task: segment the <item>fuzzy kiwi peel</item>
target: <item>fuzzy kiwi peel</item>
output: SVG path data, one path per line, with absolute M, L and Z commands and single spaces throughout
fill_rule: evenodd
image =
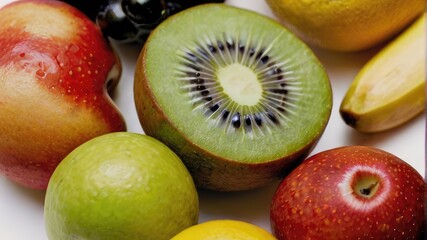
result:
M 169 18 L 157 27 L 150 35 L 141 52 L 136 65 L 134 92 L 135 103 L 140 122 L 145 133 L 162 141 L 180 156 L 192 175 L 197 186 L 201 188 L 223 191 L 234 191 L 258 188 L 280 178 L 308 155 L 316 144 L 323 132 L 329 119 L 332 107 L 332 92 L 329 80 L 324 68 L 309 48 L 280 24 L 257 13 L 223 4 L 205 4 L 188 9 Z

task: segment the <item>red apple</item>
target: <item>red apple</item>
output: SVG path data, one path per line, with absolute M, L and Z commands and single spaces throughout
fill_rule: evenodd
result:
M 289 240 L 293 239 L 300 240 L 311 239 L 315 240 L 350 239 L 405 239 L 419 239 L 422 229 L 424 202 L 424 193 L 426 185 L 422 177 L 415 169 L 405 162 L 392 154 L 376 148 L 360 146 L 352 146 L 333 149 L 318 153 L 304 161 L 281 182 L 273 198 L 270 215 L 273 232 L 279 240 L 285 239 Z
M 109 132 L 126 130 L 123 118 L 107 93 L 106 84 L 114 86 L 121 74 L 121 66 L 116 54 L 93 22 L 77 9 L 61 1 L 41 0 L 26 0 L 9 3 L 0 10 L 0 173 L 21 184 L 36 189 L 45 189 L 52 173 L 60 161 L 77 146 L 96 136 Z

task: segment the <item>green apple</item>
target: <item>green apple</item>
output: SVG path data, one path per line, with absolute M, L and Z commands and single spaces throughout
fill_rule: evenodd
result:
M 86 16 L 75 8 L 61 1 L 45 0 L 25 0 L 11 2 L 0 9 L 0 158 L 0 174 L 23 185 L 36 189 L 46 189 L 50 176 L 60 161 L 76 147 L 92 138 L 106 133 L 126 130 L 125 120 L 107 93 L 118 83 L 122 70 L 118 56 L 103 36 L 97 26 Z
M 50 179 L 46 194 L 44 214 L 47 233 L 49 240 L 61 240 L 76 239 L 95 240 L 99 239 L 106 240 L 128 240 L 132 239 L 145 240 L 166 240 L 183 230 L 198 223 L 199 209 L 198 195 L 191 176 L 178 156 L 162 143 L 146 135 L 126 132 L 117 132 L 103 135 L 95 138 L 81 145 L 74 150 L 60 163 Z

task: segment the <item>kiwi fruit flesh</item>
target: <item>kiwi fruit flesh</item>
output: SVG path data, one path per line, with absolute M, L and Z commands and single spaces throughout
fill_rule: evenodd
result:
M 145 133 L 165 143 L 181 158 L 191 173 L 198 188 L 222 191 L 237 191 L 261 187 L 281 178 L 308 155 L 321 137 L 330 117 L 332 105 L 332 92 L 329 79 L 322 65 L 308 47 L 279 23 L 261 14 L 224 4 L 205 4 L 188 9 L 169 18 L 159 25 L 149 36 L 138 58 L 135 72 L 134 97 L 139 120 Z

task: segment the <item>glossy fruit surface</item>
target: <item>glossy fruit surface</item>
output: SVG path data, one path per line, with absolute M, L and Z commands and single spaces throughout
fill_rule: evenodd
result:
M 129 0 L 110 0 L 106 6 L 102 9 L 100 11 L 96 18 L 96 22 L 101 29 L 104 35 L 121 42 L 144 42 L 146 38 L 153 28 L 154 28 L 168 16 L 168 14 L 164 1 L 152 0 L 141 2 Z
M 96 136 L 113 131 L 122 131 L 126 129 L 123 118 L 107 93 L 107 85 L 111 90 L 118 81 L 121 74 L 121 66 L 116 54 L 105 40 L 96 25 L 79 11 L 60 1 L 38 0 L 15 1 L 0 10 L 0 82 L 0 173 L 21 184 L 38 189 L 45 189 L 50 176 L 57 165 L 69 152 L 82 143 Z
M 108 4 L 108 0 L 60 0 L 67 3 L 77 8 L 81 11 L 88 17 L 92 20 L 94 21 L 100 10 L 101 9 L 107 4 Z
M 216 239 L 221 240 L 275 240 L 277 239 L 265 230 L 257 226 L 247 222 L 234 220 L 210 220 L 212 221 L 204 222 L 186 229 L 175 236 L 170 240 L 212 240 Z
M 65 0 L 65 1 L 78 8 L 86 14 L 99 25 L 104 35 L 117 41 L 126 43 L 137 42 L 143 43 L 151 31 L 161 22 L 168 17 L 178 12 L 197 5 L 208 3 L 221 3 L 225 0 L 145 0 L 141 1 L 133 0 L 97 0 L 93 1 L 75 0 Z
M 120 239 L 127 240 L 168 240 L 177 233 L 197 223 L 198 219 L 198 196 L 193 182 L 189 173 L 178 157 L 162 143 L 148 136 L 134 133 L 122 132 L 108 134 L 95 138 L 79 146 L 64 159 L 53 174 L 46 193 L 44 214 L 47 233 L 50 240 L 92 239 L 115 240 Z
M 378 132 L 394 128 L 407 122 L 423 112 L 425 104 L 426 70 L 425 66 L 426 60 L 426 19 L 425 14 L 419 18 L 400 35 L 391 42 L 369 61 L 358 73 L 346 93 L 341 103 L 340 109 L 340 113 L 344 121 L 350 126 L 361 132 Z
M 279 186 L 273 198 L 270 215 L 273 232 L 279 240 L 308 239 L 325 240 L 334 239 L 338 240 L 345 239 L 419 239 L 424 219 L 424 193 L 426 189 L 426 184 L 420 174 L 408 164 L 394 155 L 376 148 L 361 146 L 351 146 L 332 149 L 321 152 L 307 159 L 285 178 Z
M 426 0 L 378 0 L 374 1 L 368 0 L 334 1 L 326 0 L 267 0 L 268 5 L 278 18 L 290 29 L 303 39 L 309 43 L 323 48 L 340 51 L 356 51 L 368 48 L 386 41 L 400 32 L 425 10 L 426 6 Z
M 308 47 L 280 24 L 254 12 L 221 4 L 208 4 L 191 8 L 168 18 L 151 33 L 138 59 L 136 66 L 134 87 L 135 103 L 142 128 L 146 134 L 154 137 L 165 143 L 179 155 L 189 169 L 198 187 L 224 191 L 233 191 L 251 189 L 263 186 L 279 178 L 306 156 L 317 142 L 328 122 L 332 106 L 332 94 L 328 77 L 322 65 Z M 232 23 L 227 19 L 233 19 Z

